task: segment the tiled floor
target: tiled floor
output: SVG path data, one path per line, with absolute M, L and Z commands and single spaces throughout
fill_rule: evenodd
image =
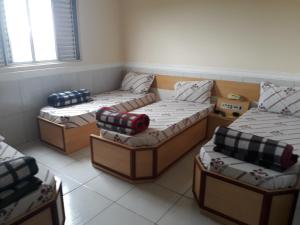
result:
M 40 167 L 49 168 L 54 174 L 62 179 L 66 216 L 66 225 L 149 225 L 153 224 L 162 225 L 216 225 L 217 223 L 200 214 L 199 209 L 196 203 L 193 199 L 191 188 L 192 184 L 192 179 L 193 157 L 198 150 L 197 148 L 187 155 L 154 182 L 150 183 L 133 185 L 93 168 L 90 162 L 90 154 L 89 149 L 85 149 L 68 156 L 62 154 L 39 142 L 35 142 L 20 147 L 19 150 L 28 155 L 35 157 L 39 163 Z

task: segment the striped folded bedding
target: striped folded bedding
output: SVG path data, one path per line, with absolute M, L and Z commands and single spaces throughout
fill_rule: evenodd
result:
M 38 189 L 42 183 L 42 182 L 39 178 L 33 177 L 31 177 L 18 183 L 11 187 L 4 190 L 0 192 L 0 208 L 6 207 L 7 206 L 14 202 L 18 201 L 19 200 L 23 197 L 34 191 Z
M 27 214 L 31 213 L 38 208 L 46 204 L 51 200 L 52 200 L 55 195 L 56 191 L 56 181 L 54 175 L 45 167 L 39 167 L 39 172 L 34 176 L 43 182 L 35 189 L 30 190 L 25 194 L 21 197 L 15 196 L 10 196 L 19 200 L 16 200 L 4 207 L 0 207 L 0 225 L 11 224 L 16 218 L 21 217 Z M 0 142 L 0 163 L 13 159 L 19 158 L 23 156 L 21 153 L 4 142 Z M 33 183 L 31 185 L 40 183 L 39 182 Z
M 0 163 L 0 191 L 3 191 L 13 187 L 17 184 L 32 177 L 36 174 L 38 173 L 38 167 L 35 159 L 31 157 L 27 156 L 22 156 L 22 157 L 11 159 Z
M 293 154 L 293 146 L 280 141 L 273 140 L 268 138 L 262 137 L 248 133 L 241 132 L 239 131 L 224 127 L 218 127 L 215 131 L 213 139 L 215 146 L 214 150 L 228 156 L 247 162 L 261 166 L 270 169 L 281 172 L 289 168 L 296 163 L 298 159 L 298 155 Z
M 96 114 L 97 124 L 99 128 L 113 131 L 129 135 L 134 135 L 138 133 L 140 133 L 144 131 L 148 128 L 150 121 L 149 117 L 148 116 L 144 114 L 122 113 L 118 112 L 115 110 L 109 107 L 103 107 L 98 110 Z
M 87 102 L 91 100 L 91 92 L 86 89 L 78 89 L 80 90 L 64 91 L 66 92 L 52 93 L 52 94 L 48 96 L 48 105 L 50 106 L 57 107 L 61 107 L 70 105 L 79 104 L 85 102 Z

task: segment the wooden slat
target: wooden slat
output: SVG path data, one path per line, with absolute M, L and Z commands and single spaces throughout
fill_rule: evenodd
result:
M 288 225 L 290 214 L 290 212 L 292 209 L 294 199 L 294 195 L 292 194 L 288 194 L 284 195 L 274 196 L 272 200 L 270 216 L 269 225 Z
M 229 93 L 233 93 L 236 94 L 243 96 L 247 101 L 258 101 L 259 97 L 260 89 L 260 85 L 255 83 L 251 83 L 231 81 L 219 80 L 215 80 L 214 87 L 212 93 L 213 96 L 221 97 L 225 97 L 226 98 Z M 156 75 L 156 77 L 152 86 L 154 88 L 161 89 L 174 90 L 174 86 L 176 82 L 181 81 L 197 81 L 206 80 L 203 78 L 198 78 L 178 76 L 160 75 Z
M 67 153 L 71 153 L 77 151 L 86 147 L 89 146 L 90 142 L 90 135 L 93 134 L 99 135 L 100 131 L 95 122 L 86 125 L 75 128 L 67 129 L 65 129 L 65 135 L 64 133 L 65 141 L 65 152 Z
M 60 149 L 64 149 L 65 145 L 64 144 L 64 126 L 62 126 L 40 118 L 38 118 L 39 128 L 40 136 L 41 140 Z
M 255 83 L 238 82 L 232 81 L 216 80 L 215 83 L 212 94 L 213 96 L 224 97 L 226 98 L 229 93 L 232 93 L 237 94 L 242 96 L 248 101 L 258 101 L 260 93 L 260 85 Z
M 198 201 L 199 201 L 200 193 L 201 177 L 201 171 L 199 167 L 196 163 L 195 161 L 195 163 L 194 167 L 195 165 L 194 178 L 194 183 L 193 190 L 196 196 Z
M 157 164 L 157 170 L 158 174 L 160 173 L 172 163 L 174 162 L 181 156 L 188 151 L 194 146 L 199 143 L 204 139 L 206 135 L 207 119 L 205 118 L 184 131 L 171 139 L 158 148 L 157 153 L 158 157 Z
M 150 151 L 136 151 L 136 176 L 137 178 L 142 177 L 149 177 L 153 176 L 153 150 L 148 150 Z
M 118 145 L 114 145 L 108 142 L 102 140 L 92 135 L 92 146 L 93 150 L 92 152 L 93 156 L 93 161 L 112 170 L 116 171 L 127 176 L 131 176 L 131 155 L 130 157 L 131 152 L 122 148 L 121 149 Z
M 204 206 L 217 211 L 224 214 L 243 222 L 247 224 L 259 224 L 262 207 L 263 195 L 232 184 L 227 183 L 221 180 L 208 176 L 206 179 L 206 190 L 205 195 Z
M 67 154 L 74 152 L 86 147 L 90 145 L 90 134 L 99 134 L 100 132 L 99 128 L 97 128 L 96 123 L 92 123 L 82 126 L 74 128 L 67 129 L 64 125 L 54 123 L 45 119 L 38 117 L 39 128 L 40 136 L 41 140 L 57 148 Z

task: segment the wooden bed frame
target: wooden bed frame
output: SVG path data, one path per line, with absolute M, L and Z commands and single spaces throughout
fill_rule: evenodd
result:
M 97 168 L 132 182 L 151 180 L 158 176 L 190 150 L 205 139 L 207 127 L 207 118 L 202 119 L 202 120 L 173 137 L 160 144 L 160 145 L 147 148 L 135 148 L 102 138 L 98 135 L 91 135 L 91 146 L 92 164 Z M 259 96 L 259 85 L 257 84 L 228 81 L 216 81 L 212 92 L 213 96 L 224 97 L 231 92 L 244 96 L 246 100 L 253 101 L 257 101 Z M 177 81 L 191 81 L 204 80 L 200 78 L 184 77 L 173 76 L 156 75 L 152 88 L 169 90 L 173 90 L 174 86 Z
M 89 146 L 89 142 L 90 134 L 99 134 L 100 130 L 97 128 L 96 123 L 92 123 L 82 126 L 76 128 L 72 128 L 68 129 L 64 125 L 55 123 L 45 119 L 38 117 L 38 125 L 40 137 L 40 140 L 54 147 L 55 147 L 63 152 L 68 154 L 79 150 L 88 146 Z
M 91 153 L 93 166 L 104 171 L 117 176 L 131 182 L 139 182 L 148 180 L 152 180 L 157 177 L 188 152 L 199 143 L 204 140 L 206 133 L 207 119 L 205 118 L 185 130 L 174 137 L 169 139 L 157 146 L 146 148 L 132 148 L 129 146 L 123 145 L 100 137 L 96 135 L 91 135 Z
M 96 123 L 93 123 L 79 127 L 75 128 L 71 128 L 67 129 L 64 125 L 55 123 L 45 119 L 38 117 L 37 119 L 39 128 L 40 140 L 50 145 L 55 147 L 63 152 L 67 154 L 74 152 L 83 148 L 89 146 L 89 138 L 90 134 L 99 134 L 100 130 L 96 127 Z M 212 92 L 212 96 L 225 97 L 230 93 L 238 94 L 246 98 L 244 100 L 253 101 L 257 101 L 259 97 L 259 91 L 260 87 L 259 84 L 232 81 L 216 80 Z M 153 83 L 152 88 L 157 89 L 174 90 L 174 86 L 177 81 L 193 81 L 206 80 L 203 78 L 186 77 L 163 75 L 156 75 L 155 79 Z
M 289 188 L 277 190 L 269 190 L 250 185 L 224 176 L 220 174 L 208 171 L 204 168 L 198 155 L 197 157 L 196 155 L 194 165 L 193 193 L 202 211 L 209 216 L 223 224 L 239 224 L 262 225 L 291 225 L 297 201 L 299 190 L 299 184 L 294 188 Z
M 27 214 L 17 218 L 12 221 L 9 221 L 7 225 L 59 225 L 63 225 L 65 222 L 65 215 L 63 198 L 62 189 L 62 185 L 60 180 L 56 178 L 56 193 L 52 199 L 52 200 L 43 205 L 36 209 L 35 209 L 31 212 L 27 213 Z

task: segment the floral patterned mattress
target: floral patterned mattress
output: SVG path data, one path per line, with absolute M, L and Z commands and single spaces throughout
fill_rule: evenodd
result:
M 36 190 L 27 195 L 18 201 L 11 204 L 4 208 L 0 208 L 0 225 L 5 225 L 19 217 L 24 215 L 33 211 L 40 206 L 43 205 L 52 199 L 56 191 L 56 182 L 54 177 L 49 170 L 40 169 L 36 176 L 43 182 L 40 187 Z M 23 156 L 22 154 L 4 142 L 0 142 L 0 162 L 3 161 Z
M 126 145 L 133 147 L 154 147 L 158 145 L 179 133 L 194 124 L 198 121 L 206 117 L 213 108 L 211 104 L 203 104 L 184 101 L 176 100 L 162 100 L 146 106 L 132 111 L 132 113 L 143 114 L 148 115 L 150 119 L 150 123 L 149 128 L 145 131 L 136 135 L 132 136 L 102 129 L 100 130 L 101 137 Z
M 215 146 L 212 140 L 201 148 L 199 156 L 202 162 L 207 169 L 249 184 L 268 189 L 279 189 L 292 187 L 296 185 L 300 172 L 300 162 L 283 172 L 278 172 L 271 170 L 226 156 L 213 150 Z M 261 112 L 256 109 L 251 109 L 234 122 L 229 127 L 233 129 L 281 141 L 293 145 L 294 149 L 294 153 L 300 155 L 300 118 L 273 113 L 265 112 Z
M 127 112 L 144 106 L 150 104 L 156 100 L 156 96 L 152 93 L 144 94 L 134 94 L 128 91 L 121 91 L 117 90 L 117 91 L 108 92 L 93 96 L 92 97 L 93 101 L 81 104 L 59 108 L 48 106 L 45 107 L 40 110 L 40 117 L 41 117 L 55 123 L 62 124 L 69 128 L 73 128 L 82 126 L 96 121 L 95 114 L 98 109 L 104 106 L 111 107 L 121 112 Z

